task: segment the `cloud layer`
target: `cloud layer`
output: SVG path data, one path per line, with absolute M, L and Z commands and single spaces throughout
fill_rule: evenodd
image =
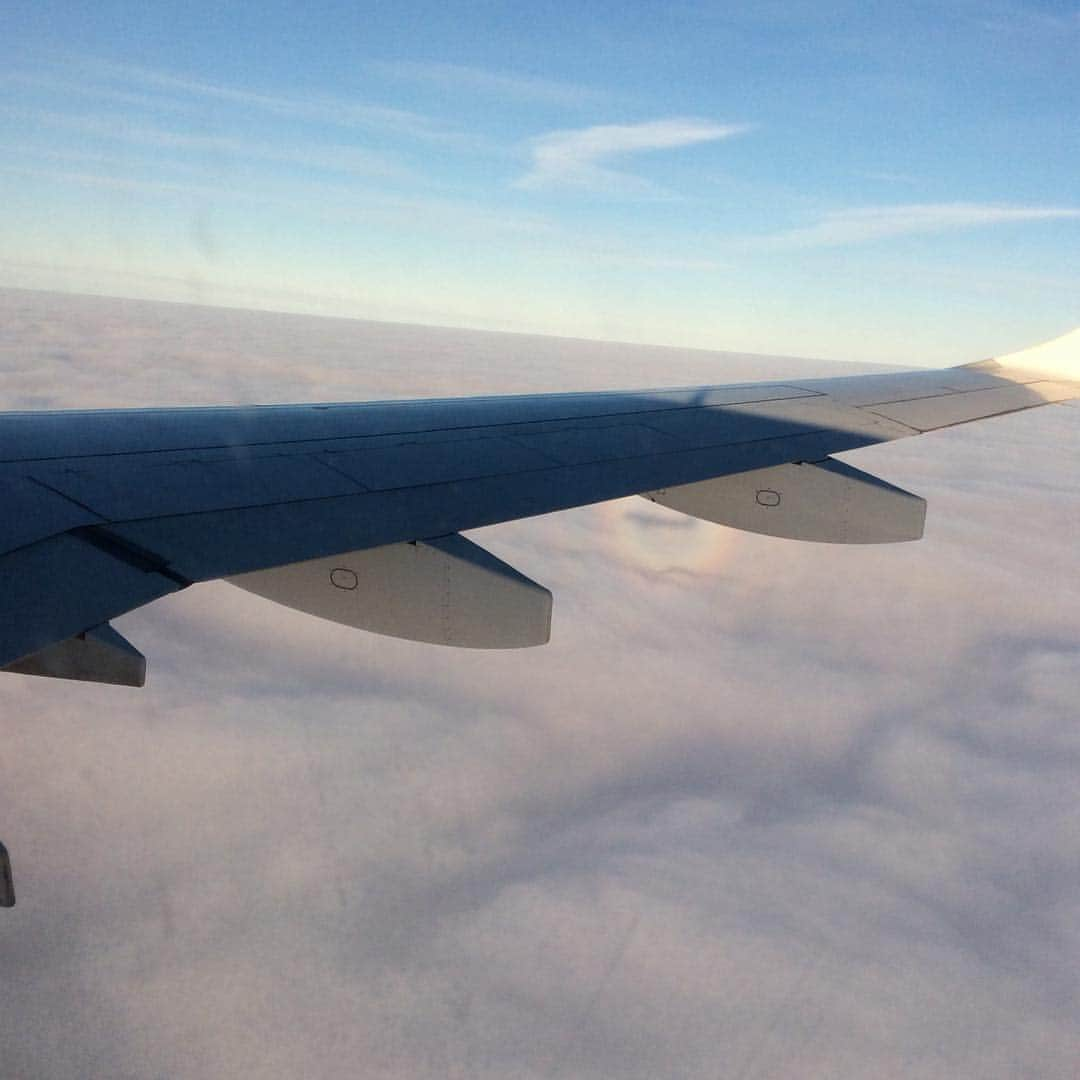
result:
M 119 622 L 150 659 L 150 685 L 139 692 L 2 676 L 6 756 L 2 837 L 13 855 L 20 904 L 0 919 L 6 988 L 0 1039 L 11 1075 L 450 1077 L 1071 1076 L 1080 1053 L 1080 736 L 1080 595 L 1074 570 L 1080 511 L 1075 465 L 1079 410 L 1061 406 L 861 452 L 857 464 L 930 498 L 927 538 L 919 544 L 860 549 L 791 544 L 692 522 L 637 499 L 480 531 L 475 538 L 555 592 L 553 644 L 516 655 L 444 651 L 343 630 L 218 584 L 197 587 Z M 382 396 L 749 380 L 807 371 L 805 362 L 3 291 L 2 408 Z

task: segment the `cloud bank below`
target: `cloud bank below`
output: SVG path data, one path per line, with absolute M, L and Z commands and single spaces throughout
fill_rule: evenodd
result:
M 429 1078 L 876 1075 L 927 1077 L 1072 1076 L 1080 1053 L 1080 736 L 1080 597 L 1076 577 L 1078 408 L 1056 407 L 864 451 L 854 462 L 930 499 L 927 537 L 918 544 L 855 550 L 769 540 L 683 519 L 637 499 L 483 530 L 478 540 L 555 591 L 553 644 L 513 656 L 439 650 L 344 630 L 215 583 L 125 617 L 121 630 L 149 653 L 152 679 L 143 693 L 5 676 L 4 838 L 14 859 L 20 903 L 0 921 L 7 995 L 0 1036 L 12 1075 L 118 1075 Z M 334 399 L 783 378 L 808 371 L 803 361 L 0 291 L 3 408 Z

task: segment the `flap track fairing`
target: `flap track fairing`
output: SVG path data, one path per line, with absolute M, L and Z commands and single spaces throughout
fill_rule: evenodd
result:
M 227 578 L 230 583 L 276 602 L 334 622 L 390 636 L 428 643 L 477 648 L 517 648 L 544 644 L 550 639 L 551 592 L 459 534 L 432 539 L 395 544 L 301 562 Z
M 831 543 L 868 544 L 917 540 L 923 535 L 926 509 L 925 500 L 847 464 L 828 458 L 819 462 L 791 463 L 646 493 L 645 498 L 692 516 L 743 530 L 790 539 Z

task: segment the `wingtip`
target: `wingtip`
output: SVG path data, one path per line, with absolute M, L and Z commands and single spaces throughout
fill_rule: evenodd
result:
M 996 363 L 1003 368 L 1036 373 L 1063 380 L 1080 382 L 1080 327 L 1059 337 L 1032 347 L 994 358 Z

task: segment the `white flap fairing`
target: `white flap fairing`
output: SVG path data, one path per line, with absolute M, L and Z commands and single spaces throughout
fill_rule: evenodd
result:
M 335 622 L 390 636 L 436 644 L 478 648 L 517 648 L 544 644 L 550 639 L 551 593 L 477 545 L 457 534 L 429 540 L 395 544 L 303 562 L 227 578 L 231 583 L 276 602 Z
M 844 463 L 830 459 L 813 463 L 791 463 L 646 493 L 648 499 L 689 515 L 743 530 L 791 539 L 835 543 L 883 543 L 916 540 L 923 535 L 926 507 L 925 500 Z

